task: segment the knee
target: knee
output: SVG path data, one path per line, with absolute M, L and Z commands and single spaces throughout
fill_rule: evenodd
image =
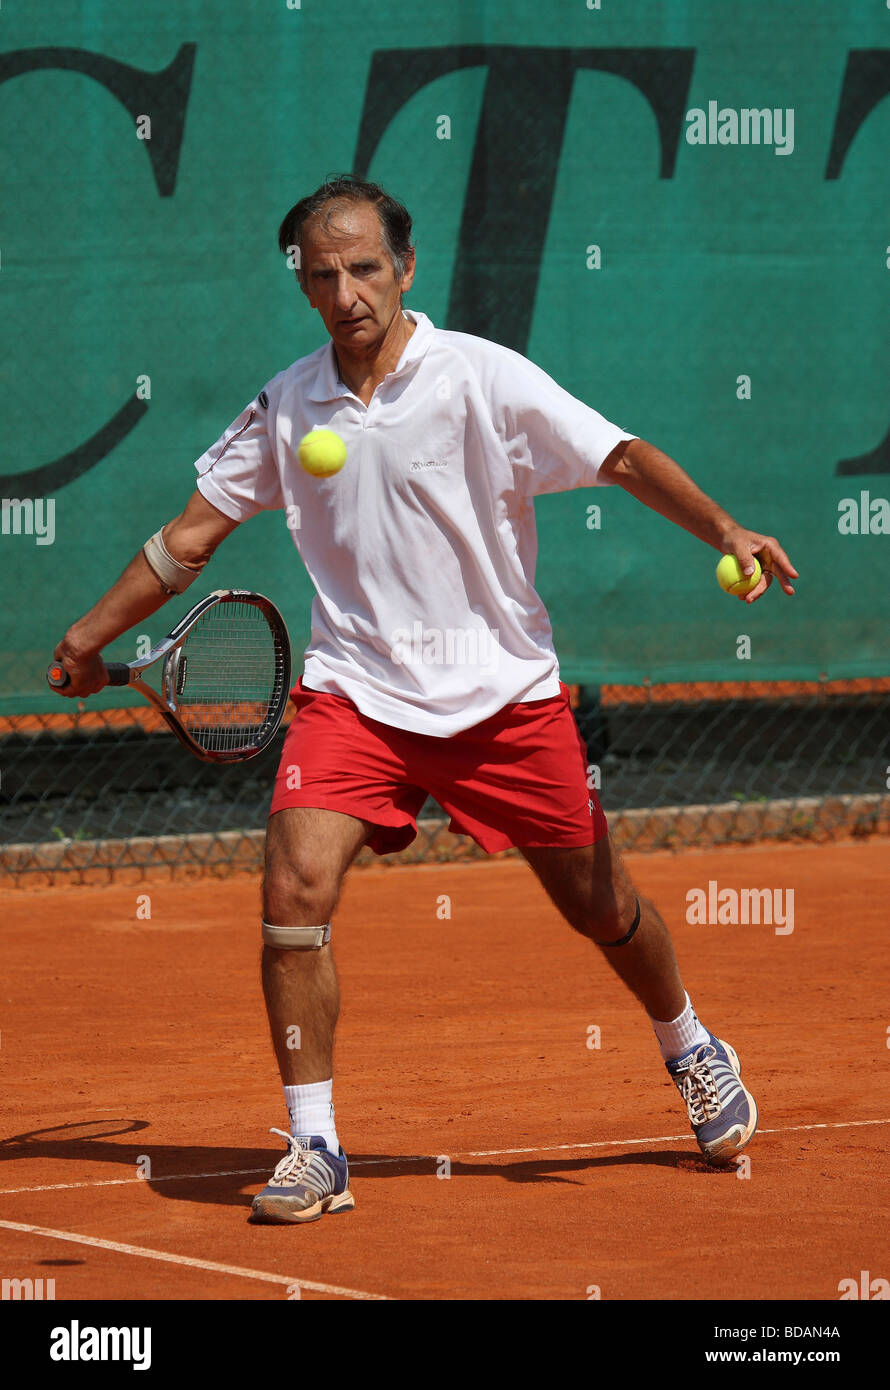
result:
M 637 910 L 637 897 L 630 885 L 621 884 L 607 886 L 600 890 L 593 888 L 583 934 L 598 942 L 610 943 L 624 937 L 633 923 Z
M 626 928 L 622 926 L 622 913 L 616 901 L 604 899 L 595 901 L 588 915 L 583 934 L 594 940 L 608 940 L 620 938 Z
M 643 904 L 635 895 L 627 906 L 626 911 L 610 911 L 598 920 L 590 938 L 600 947 L 623 946 L 629 944 L 635 937 L 642 920 Z
M 298 855 L 292 857 L 274 853 L 267 856 L 263 885 L 263 916 L 265 921 L 281 926 L 302 925 L 321 925 L 329 921 L 339 894 L 339 884 L 328 870 Z

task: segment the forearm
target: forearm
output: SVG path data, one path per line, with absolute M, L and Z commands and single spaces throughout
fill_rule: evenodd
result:
M 664 452 L 643 439 L 630 441 L 615 463 L 605 469 L 606 475 L 642 503 L 718 550 L 725 550 L 730 533 L 741 529 L 736 521 L 712 499 L 705 494 L 682 468 Z
M 158 610 L 170 597 L 163 589 L 159 580 L 140 550 L 114 584 L 87 613 L 69 628 L 56 651 L 57 658 L 63 662 L 80 663 L 99 653 L 122 634 Z
M 141 549 L 116 582 L 90 611 L 69 628 L 54 655 L 64 663 L 89 661 L 123 633 L 158 610 L 171 596 Z M 169 555 L 179 564 L 197 575 L 210 558 L 221 541 L 236 528 L 237 523 L 225 516 L 195 491 L 183 513 L 167 523 L 162 532 L 164 545 Z
M 721 552 L 736 555 L 745 575 L 753 575 L 759 559 L 762 572 L 758 583 L 743 600 L 749 604 L 759 599 L 776 576 L 785 594 L 792 595 L 794 591 L 791 581 L 799 576 L 785 551 L 774 537 L 742 527 L 722 508 L 702 491 L 675 461 L 651 444 L 638 438 L 613 451 L 601 470 L 604 481 L 617 483 L 641 502 Z

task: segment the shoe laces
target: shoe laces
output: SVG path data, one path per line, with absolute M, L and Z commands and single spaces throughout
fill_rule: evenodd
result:
M 276 1165 L 271 1182 L 277 1186 L 294 1186 L 298 1185 L 310 1162 L 310 1152 L 299 1140 L 290 1134 L 273 1127 L 269 1132 L 281 1136 L 288 1143 L 288 1151 Z
M 717 1083 L 710 1066 L 710 1058 L 713 1054 L 709 1044 L 705 1044 L 693 1054 L 679 1084 L 682 1097 L 686 1103 L 690 1120 L 693 1125 L 701 1125 L 719 1116 L 722 1108 Z

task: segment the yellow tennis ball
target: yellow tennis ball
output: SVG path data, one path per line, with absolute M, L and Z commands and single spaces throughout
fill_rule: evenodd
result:
M 328 429 L 318 428 L 307 433 L 301 441 L 298 450 L 299 461 L 305 471 L 316 477 L 328 477 L 340 471 L 346 461 L 347 453 L 344 441 L 334 432 Z
M 751 576 L 745 576 L 738 560 L 735 555 L 724 555 L 718 564 L 716 570 L 717 581 L 725 591 L 735 596 L 744 597 L 754 589 L 761 579 L 762 571 L 761 566 L 755 556 L 754 561 L 755 570 Z

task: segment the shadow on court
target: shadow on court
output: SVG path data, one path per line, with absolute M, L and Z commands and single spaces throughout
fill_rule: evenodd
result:
M 142 1118 L 101 1122 L 123 1127 L 91 1134 L 83 1133 L 94 1125 L 74 1123 L 0 1139 L 0 1161 L 21 1160 L 100 1162 L 114 1165 L 114 1179 L 92 1179 L 96 1183 L 118 1181 L 122 1184 L 136 1180 L 148 1156 L 151 1176 L 141 1179 L 152 1191 L 169 1200 L 216 1205 L 249 1205 L 253 1194 L 242 1191 L 268 1178 L 283 1154 L 283 1146 L 254 1148 L 193 1145 L 153 1145 L 147 1135 L 151 1122 Z M 472 1177 L 497 1177 L 509 1183 L 530 1183 L 583 1185 L 576 1175 L 614 1167 L 658 1167 L 700 1171 L 716 1177 L 719 1173 L 688 1151 L 668 1149 L 604 1155 L 513 1160 L 509 1162 L 450 1160 L 450 1180 Z M 436 1155 L 349 1154 L 352 1181 L 385 1180 L 414 1176 L 436 1176 L 440 1161 Z M 22 1176 L 0 1192 L 42 1186 Z M 112 1136 L 133 1133 L 145 1134 L 138 1143 L 109 1142 Z M 71 1173 L 72 1184 L 79 1185 L 78 1175 Z M 734 1168 L 722 1172 L 734 1176 Z M 89 1187 L 91 1179 L 80 1179 Z

